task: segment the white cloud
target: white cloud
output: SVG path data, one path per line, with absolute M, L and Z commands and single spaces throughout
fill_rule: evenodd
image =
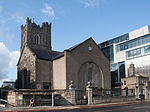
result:
M 19 51 L 14 51 L 9 53 L 11 59 L 9 63 L 9 67 L 11 68 L 15 68 L 19 59 L 20 53 Z
M 7 75 L 8 71 L 7 73 L 7 68 L 9 65 L 10 56 L 9 58 L 9 52 L 5 45 L 4 44 L 0 42 L 0 81 L 8 77 Z
M 46 3 L 44 4 L 44 8 L 42 9 L 41 10 L 42 13 L 49 17 L 51 17 L 51 19 L 54 19 L 55 15 L 54 11 L 52 7 Z
M 8 48 L 3 44 L 5 43 L 0 42 L 0 69 L 4 69 L 4 68 L 8 67 L 10 58 L 9 56 L 9 52 Z
M 10 68 L 14 68 L 15 70 L 17 62 L 19 58 L 20 53 L 21 52 L 17 51 L 10 52 L 3 42 L 0 42 L 0 83 L 5 79 L 9 79 L 9 76 L 7 76 L 8 72 Z
M 13 20 L 18 23 L 21 24 L 23 24 L 25 21 L 24 17 L 19 14 L 20 13 L 16 13 L 14 14 L 13 14 L 9 20 Z
M 0 18 L 0 23 L 1 25 L 5 25 L 5 24 L 10 21 L 13 22 L 11 21 L 18 23 L 18 25 L 25 23 L 25 17 L 21 15 L 23 14 L 21 14 L 17 12 L 15 13 L 11 14 L 13 13 L 7 15 L 7 16 L 4 17 L 4 15 L 3 17 L 1 13 Z M 1 12 L 1 5 L 0 7 L 0 14 Z
M 85 7 L 97 7 L 99 4 L 99 0 L 80 0 L 81 3 L 84 4 Z

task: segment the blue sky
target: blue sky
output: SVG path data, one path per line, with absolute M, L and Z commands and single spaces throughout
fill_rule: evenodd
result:
M 0 81 L 5 80 L 15 80 L 17 76 L 16 69 L 16 64 L 18 60 L 20 47 L 20 28 L 21 24 L 25 24 L 26 17 L 30 17 L 33 21 L 33 17 L 36 23 L 41 25 L 44 21 L 52 22 L 52 48 L 55 50 L 62 51 L 65 49 L 69 48 L 78 43 L 79 43 L 88 38 L 91 37 L 98 43 L 102 42 L 131 31 L 135 29 L 139 28 L 145 25 L 150 25 L 150 0 L 0 0 Z

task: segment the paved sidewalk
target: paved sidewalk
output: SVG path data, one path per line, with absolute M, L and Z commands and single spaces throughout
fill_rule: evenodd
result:
M 142 102 L 139 101 L 127 101 L 129 102 L 124 102 L 110 103 L 97 104 L 89 105 L 82 105 L 68 106 L 53 106 L 55 107 L 49 106 L 44 106 L 30 107 L 14 107 L 4 108 L 0 108 L 0 111 L 11 112 L 18 112 L 16 111 L 20 112 L 20 111 L 24 112 L 39 111 L 44 111 L 48 110 L 46 111 L 50 110 L 48 111 L 53 110 L 65 110 L 72 109 L 87 108 L 101 107 L 112 106 L 123 105 L 138 104 Z M 150 102 L 150 100 L 144 100 L 142 103 Z

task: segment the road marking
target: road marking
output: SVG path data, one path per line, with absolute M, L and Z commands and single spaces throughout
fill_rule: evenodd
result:
M 142 108 L 149 108 L 150 106 L 141 106 L 143 107 L 140 106 L 138 107 L 134 107 L 135 109 Z

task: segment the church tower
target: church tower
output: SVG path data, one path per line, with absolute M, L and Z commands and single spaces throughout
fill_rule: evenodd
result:
M 20 50 L 21 54 L 17 65 L 18 74 L 17 72 L 18 88 L 19 89 L 49 89 L 51 88 L 52 74 L 52 61 L 55 56 L 59 54 L 59 52 L 53 51 L 52 52 L 51 43 L 51 23 L 45 22 L 40 26 L 33 22 L 30 21 L 32 20 L 28 18 L 26 19 L 26 23 L 25 25 L 21 25 L 21 45 Z
M 35 24 L 37 23 L 31 22 L 31 19 L 27 18 L 26 20 L 26 24 L 25 26 L 21 25 L 21 46 L 20 50 L 22 53 L 23 48 L 26 46 L 34 48 L 39 49 L 51 50 L 51 22 L 49 25 L 48 22 L 46 22 L 42 23 L 42 24 L 41 28 L 40 25 Z

